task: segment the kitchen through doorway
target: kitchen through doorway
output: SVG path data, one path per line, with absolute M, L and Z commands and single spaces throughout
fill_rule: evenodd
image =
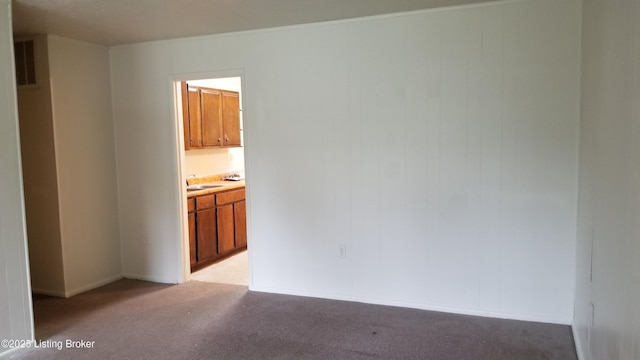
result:
M 184 142 L 180 142 L 183 162 L 182 167 L 182 183 L 186 188 L 188 214 L 185 226 L 190 236 L 185 240 L 189 256 L 184 258 L 190 271 L 186 279 L 192 280 L 249 286 L 249 262 L 247 250 L 245 190 L 244 147 L 242 109 L 242 76 L 229 76 L 177 81 L 178 123 L 182 125 Z

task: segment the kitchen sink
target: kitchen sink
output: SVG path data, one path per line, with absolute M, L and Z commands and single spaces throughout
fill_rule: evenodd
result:
M 216 184 L 195 184 L 197 185 L 193 185 L 187 186 L 187 190 L 188 192 L 193 191 L 197 191 L 215 188 L 223 187 L 226 185 Z

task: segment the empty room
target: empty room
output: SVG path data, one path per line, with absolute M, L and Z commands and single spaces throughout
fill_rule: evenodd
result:
M 0 211 L 1 215 L 0 358 L 275 358 L 574 359 L 640 359 L 640 65 L 640 0 L 329 0 L 156 1 L 0 0 Z M 238 254 L 246 255 L 246 285 L 202 281 L 191 273 Z M 234 88 L 196 80 L 237 78 Z

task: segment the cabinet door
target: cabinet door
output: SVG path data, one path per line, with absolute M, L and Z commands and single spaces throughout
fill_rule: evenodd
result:
M 189 126 L 190 148 L 198 148 L 202 147 L 201 124 L 201 109 L 200 92 L 198 88 L 188 87 L 188 109 L 189 117 L 188 115 Z
M 220 91 L 209 89 L 201 88 L 202 130 L 202 145 L 205 147 L 222 145 L 222 123 L 221 116 L 222 104 Z
M 212 258 L 217 255 L 217 245 L 216 222 L 216 208 L 209 208 L 211 209 L 201 210 L 196 213 L 197 235 L 197 260 L 198 262 Z
M 224 205 L 243 200 L 245 199 L 245 190 L 243 187 L 242 189 L 232 190 L 223 192 L 216 194 L 215 205 Z
M 223 146 L 241 146 L 240 119 L 240 109 L 239 94 L 235 92 L 222 91 L 222 125 L 224 140 Z
M 246 220 L 246 203 L 244 200 L 234 203 L 234 214 L 235 236 L 235 247 L 244 247 L 247 243 Z
M 225 253 L 234 249 L 234 213 L 233 204 L 226 205 L 217 207 L 217 215 L 218 237 L 218 252 L 221 254 Z
M 196 233 L 196 217 L 195 213 L 189 213 L 188 216 L 189 240 L 190 261 L 191 267 L 197 262 Z

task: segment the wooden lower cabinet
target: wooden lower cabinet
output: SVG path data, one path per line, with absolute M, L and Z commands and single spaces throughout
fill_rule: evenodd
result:
M 202 210 L 197 212 L 196 224 L 197 230 L 197 236 L 196 240 L 197 244 L 197 261 L 200 262 L 212 259 L 218 255 L 217 248 L 216 208 L 210 208 L 212 209 Z
M 195 208 L 196 210 L 195 202 L 195 198 L 191 198 L 187 200 L 188 208 L 188 219 L 189 241 L 190 265 L 193 266 L 197 263 L 197 244 L 196 239 L 197 235 L 196 222 L 196 217 Z
M 189 211 L 189 231 L 190 263 L 192 272 L 196 270 L 217 261 L 238 251 L 246 248 L 246 215 L 245 190 L 242 188 L 188 199 Z
M 234 211 L 235 243 L 235 247 L 243 247 L 247 245 L 246 217 L 246 201 L 242 200 L 233 204 Z
M 217 209 L 218 241 L 218 250 L 220 254 L 224 254 L 234 250 L 235 246 L 234 237 L 235 237 L 234 224 L 234 217 L 233 204 L 218 206 Z
M 191 266 L 195 265 L 197 261 L 196 233 L 196 213 L 188 213 L 189 241 L 190 262 Z

